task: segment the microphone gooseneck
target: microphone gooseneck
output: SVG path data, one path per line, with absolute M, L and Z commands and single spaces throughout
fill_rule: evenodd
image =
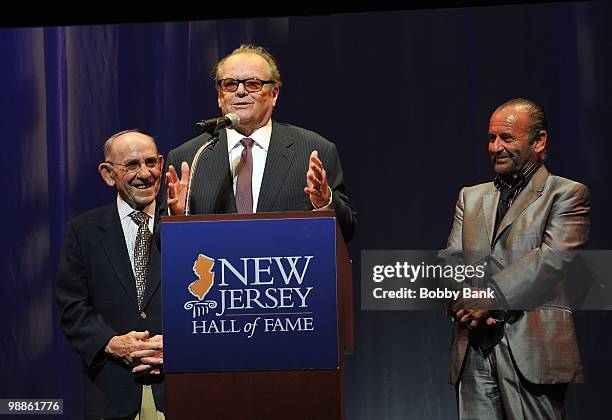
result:
M 188 184 L 185 207 L 185 215 L 190 215 L 190 201 L 192 185 L 192 181 L 194 177 L 198 162 L 201 155 L 207 148 L 216 144 L 218 140 L 218 136 L 214 136 L 209 139 L 199 148 L 194 157 L 192 161 L 191 167 L 191 171 Z
M 218 131 L 223 128 L 234 128 L 238 126 L 240 122 L 240 117 L 233 113 L 229 113 L 222 117 L 203 120 L 196 123 L 196 128 L 202 133 L 207 133 L 211 134 L 211 138 L 206 141 L 197 151 L 192 161 L 190 168 L 191 168 L 185 204 L 185 215 L 190 215 L 190 200 L 192 188 L 192 181 L 196 172 L 197 165 L 201 155 L 208 148 L 215 145 L 218 141 Z

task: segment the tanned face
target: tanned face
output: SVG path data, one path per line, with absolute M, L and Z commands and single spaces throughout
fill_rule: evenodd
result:
M 546 143 L 546 133 L 543 129 L 540 136 L 533 142 L 529 142 L 530 126 L 532 122 L 528 111 L 510 106 L 495 111 L 490 118 L 488 134 L 489 139 L 488 150 L 496 173 L 510 176 L 519 174 L 527 165 L 540 159 L 540 155 L 543 151 Z

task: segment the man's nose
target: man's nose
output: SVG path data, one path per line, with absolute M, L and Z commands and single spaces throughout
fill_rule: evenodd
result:
M 142 178 L 146 177 L 148 178 L 151 174 L 151 169 L 153 168 L 148 167 L 146 163 L 143 161 L 139 161 L 139 166 L 136 172 L 137 175 Z
M 499 152 L 503 150 L 501 139 L 497 135 L 494 139 L 490 139 L 489 142 L 489 150 L 491 153 L 495 153 Z
M 243 97 L 247 95 L 248 95 L 249 92 L 246 89 L 243 82 L 240 82 L 236 91 L 236 95 Z

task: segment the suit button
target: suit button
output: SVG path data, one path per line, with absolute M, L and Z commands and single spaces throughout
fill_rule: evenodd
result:
M 147 316 L 145 312 L 144 311 L 140 313 L 141 320 L 142 318 L 143 320 L 147 318 Z

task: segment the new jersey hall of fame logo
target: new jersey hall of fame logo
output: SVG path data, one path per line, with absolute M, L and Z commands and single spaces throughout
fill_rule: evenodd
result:
M 314 255 L 292 256 L 242 257 L 231 261 L 224 258 L 213 258 L 204 254 L 199 254 L 193 264 L 194 279 L 187 285 L 187 293 L 198 299 L 185 301 L 184 309 L 191 312 L 192 319 L 191 334 L 243 334 L 249 339 L 258 334 L 275 333 L 290 333 L 314 331 L 316 326 L 311 306 L 311 300 L 315 287 L 313 282 L 307 280 L 309 267 L 313 265 Z

